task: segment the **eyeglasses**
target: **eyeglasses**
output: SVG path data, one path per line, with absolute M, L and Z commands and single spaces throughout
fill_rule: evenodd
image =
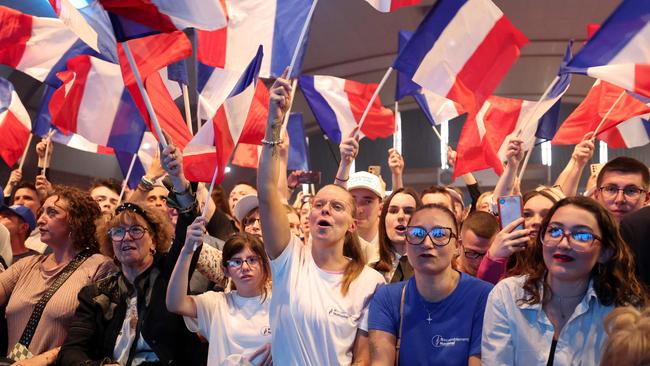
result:
M 466 250 L 468 249 L 464 250 L 464 256 L 467 258 L 472 259 L 476 259 L 484 257 L 486 253 L 482 253 L 471 250 Z
M 249 256 L 248 258 L 242 259 L 238 258 L 227 260 L 226 263 L 229 268 L 236 269 L 241 268 L 244 262 L 248 264 L 251 267 L 260 263 L 260 256 Z
M 125 238 L 127 231 L 133 240 L 137 240 L 142 238 L 148 229 L 147 229 L 139 225 L 135 225 L 128 228 L 120 227 L 114 227 L 108 230 L 108 234 L 113 241 L 121 241 Z
M 545 231 L 542 242 L 544 246 L 551 247 L 555 247 L 566 237 L 570 247 L 577 252 L 583 252 L 588 251 L 596 240 L 602 240 L 599 236 L 585 229 L 577 229 L 569 231 L 564 230 L 564 228 L 557 226 L 549 226 Z
M 452 239 L 458 237 L 453 232 L 451 228 L 438 226 L 434 227 L 428 232 L 424 227 L 418 226 L 408 226 L 406 232 L 406 240 L 409 244 L 416 245 L 421 245 L 425 240 L 427 236 L 429 237 L 435 246 L 440 247 L 446 246 Z
M 607 186 L 599 187 L 599 189 L 603 195 L 607 199 L 611 199 L 616 197 L 619 191 L 623 191 L 625 197 L 631 200 L 635 200 L 639 198 L 641 194 L 647 192 L 640 188 L 633 186 L 629 186 L 622 188 L 617 187 L 619 186 L 611 185 Z
M 248 217 L 250 218 L 245 218 L 242 223 L 244 227 L 250 226 L 256 224 L 254 223 L 260 222 L 260 218 L 254 217 Z

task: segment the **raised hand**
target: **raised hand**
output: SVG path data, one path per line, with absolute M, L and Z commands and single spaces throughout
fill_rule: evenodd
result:
M 583 139 L 580 143 L 576 145 L 572 154 L 572 158 L 580 165 L 586 165 L 593 156 L 595 147 L 593 135 L 593 132 L 589 132 L 584 135 Z
M 350 133 L 347 137 L 342 140 L 339 146 L 340 153 L 341 159 L 341 164 L 345 163 L 348 164 L 352 163 L 355 159 L 358 153 L 359 149 L 359 138 L 357 134 L 358 128 L 359 127 L 355 127 Z
M 388 150 L 388 164 L 389 168 L 394 175 L 402 175 L 404 167 L 404 161 L 402 156 L 396 149 L 392 148 Z
M 206 230 L 205 226 L 206 224 L 206 219 L 201 216 L 197 216 L 193 222 L 187 229 L 187 233 L 183 249 L 184 252 L 189 253 L 193 252 L 198 245 L 202 243 Z
M 506 153 L 506 158 L 509 165 L 516 166 L 520 163 L 523 158 L 524 153 L 523 148 L 523 140 L 520 138 L 515 136 L 511 136 L 508 141 Z
M 290 98 L 292 90 L 291 84 L 287 78 L 288 74 L 288 67 L 279 78 L 277 78 L 271 87 L 269 92 L 270 94 L 269 117 L 273 116 L 273 120 L 269 119 L 270 122 L 275 123 L 281 123 L 286 113 L 290 108 Z
M 524 218 L 519 218 L 506 226 L 495 236 L 488 251 L 491 258 L 507 258 L 511 255 L 517 252 L 522 251 L 527 247 L 530 239 L 529 235 L 531 231 L 530 229 L 525 229 L 515 230 L 516 227 L 524 223 Z
M 447 148 L 447 162 L 449 167 L 452 168 L 454 167 L 456 162 L 457 156 L 457 152 L 454 150 L 449 146 Z

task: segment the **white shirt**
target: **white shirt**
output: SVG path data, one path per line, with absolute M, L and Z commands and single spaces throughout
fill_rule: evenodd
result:
M 523 287 L 525 276 L 502 279 L 493 289 L 489 295 L 484 317 L 481 356 L 483 365 L 546 365 L 548 360 L 554 333 L 554 328 L 542 308 L 541 304 L 530 305 L 526 304 L 519 304 L 517 300 L 523 298 L 525 294 Z M 599 365 L 603 346 L 607 338 L 603 321 L 604 317 L 612 310 L 614 306 L 604 306 L 598 301 L 592 282 L 587 291 L 559 335 L 554 358 L 554 366 L 577 365 Z
M 0 255 L 3 259 L 6 265 L 9 266 L 12 264 L 13 256 L 11 245 L 10 234 L 7 228 L 2 224 L 0 224 Z
M 135 338 L 138 319 L 137 306 L 137 296 L 132 296 L 127 301 L 127 306 L 126 315 L 116 341 L 113 354 L 113 358 L 121 365 L 125 365 L 128 361 L 132 345 Z M 140 333 L 139 335 L 136 347 L 136 354 L 133 358 L 132 365 L 136 366 L 146 362 L 154 362 L 159 361 L 156 355 L 144 339 Z
M 349 365 L 352 360 L 352 351 L 358 328 L 367 332 L 368 318 L 368 304 L 377 286 L 385 282 L 381 274 L 367 266 L 351 284 L 345 297 L 341 292 L 342 273 L 331 273 L 320 269 L 313 260 L 310 246 L 304 246 L 297 237 L 292 236 L 289 243 L 280 256 L 270 262 L 273 276 L 273 296 L 270 309 L 272 336 L 272 347 L 273 361 L 275 365 Z
M 29 237 L 25 240 L 25 247 L 36 251 L 42 254 L 48 249 L 47 244 L 43 243 L 41 239 L 40 231 L 36 228 L 31 232 Z
M 190 331 L 201 333 L 209 342 L 208 366 L 238 364 L 263 345 L 271 342 L 271 329 L 269 325 L 269 313 L 270 301 L 268 297 L 263 303 L 261 296 L 249 298 L 239 296 L 236 291 L 227 293 L 210 291 L 193 297 L 197 310 L 197 318 L 184 317 L 185 324 Z
M 370 264 L 378 262 L 380 258 L 379 253 L 379 235 L 377 234 L 371 241 L 367 241 L 359 236 L 360 245 L 366 259 L 366 264 Z

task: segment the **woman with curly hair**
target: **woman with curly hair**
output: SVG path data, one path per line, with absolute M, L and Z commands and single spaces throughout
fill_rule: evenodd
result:
M 6 305 L 6 315 L 8 326 L 8 351 L 23 349 L 23 353 L 28 359 L 32 355 L 52 361 L 56 358 L 59 348 L 63 343 L 78 303 L 77 296 L 81 288 L 102 278 L 115 269 L 109 258 L 98 253 L 98 244 L 95 238 L 95 223 L 101 216 L 99 207 L 87 193 L 76 188 L 68 187 L 59 187 L 45 200 L 37 224 L 42 240 L 52 250 L 51 254 L 27 257 L 0 273 L 0 304 Z M 62 283 L 58 289 L 51 294 L 57 281 Z M 36 318 L 40 310 L 40 319 Z
M 176 203 L 179 208 L 179 216 L 172 245 L 172 226 L 164 211 L 151 206 L 143 207 L 133 203 L 125 203 L 117 207 L 113 218 L 98 228 L 97 235 L 103 254 L 115 260 L 121 270 L 116 274 L 83 288 L 79 294 L 79 305 L 70 326 L 69 332 L 58 358 L 58 365 L 100 364 L 143 365 L 199 365 L 205 363 L 205 354 L 198 338 L 187 330 L 181 316 L 169 312 L 165 306 L 165 295 L 169 279 L 184 242 L 187 228 L 198 214 L 197 202 L 188 182 L 181 171 L 182 163 L 180 152 L 171 143 L 163 151 L 162 165 L 169 174 L 174 186 L 167 201 Z
M 647 295 L 635 275 L 633 260 L 630 250 L 619 234 L 618 226 L 612 215 L 596 201 L 585 197 L 564 198 L 553 206 L 543 221 L 527 266 L 521 275 L 507 278 L 499 282 L 490 294 L 485 314 L 482 343 L 482 361 L 489 365 L 516 364 L 535 365 L 596 365 L 600 363 L 602 348 L 607 337 L 604 329 L 603 320 L 615 306 L 643 306 L 647 301 Z

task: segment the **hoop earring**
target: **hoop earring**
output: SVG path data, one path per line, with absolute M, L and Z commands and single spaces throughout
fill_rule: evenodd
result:
M 149 250 L 152 256 L 156 254 L 156 249 L 154 248 L 150 248 Z

